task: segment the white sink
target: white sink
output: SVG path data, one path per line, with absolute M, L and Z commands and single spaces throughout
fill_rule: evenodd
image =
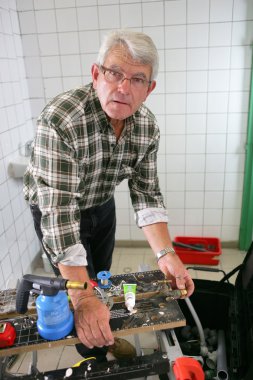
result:
M 30 157 L 22 156 L 18 156 L 9 163 L 8 168 L 8 173 L 10 177 L 15 178 L 22 178 L 27 167 L 29 163 Z

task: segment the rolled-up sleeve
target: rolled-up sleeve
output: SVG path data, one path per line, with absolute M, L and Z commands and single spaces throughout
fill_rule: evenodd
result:
M 129 182 L 130 195 L 135 212 L 135 218 L 137 226 L 140 227 L 160 222 L 168 222 L 168 216 L 164 204 L 163 197 L 160 191 L 159 182 L 157 172 L 157 153 L 158 151 L 160 134 L 158 129 L 153 128 L 154 134 L 150 139 L 150 143 L 144 155 L 136 169 L 136 173 Z
M 52 260 L 56 263 L 63 259 L 67 249 L 77 244 L 80 257 L 80 239 L 79 235 L 80 213 L 77 201 L 81 195 L 78 192 L 79 179 L 78 174 L 78 164 L 74 154 L 74 150 L 63 135 L 56 131 L 55 128 L 44 120 L 39 120 L 38 127 L 34 147 L 34 166 L 33 173 L 36 183 L 38 191 L 38 204 L 42 214 L 41 226 L 43 234 L 43 243 L 47 251 L 51 254 Z M 82 246 L 84 257 L 86 257 L 85 249 Z

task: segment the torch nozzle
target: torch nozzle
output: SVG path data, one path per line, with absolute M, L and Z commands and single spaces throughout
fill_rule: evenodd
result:
M 66 283 L 66 289 L 82 289 L 86 290 L 88 285 L 87 282 L 71 281 L 68 280 Z

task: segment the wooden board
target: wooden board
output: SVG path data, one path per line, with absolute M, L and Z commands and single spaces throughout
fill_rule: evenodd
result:
M 112 286 L 104 291 L 114 302 L 110 311 L 111 313 L 110 325 L 114 336 L 125 336 L 131 334 L 136 334 L 148 331 L 153 331 L 180 327 L 185 325 L 186 321 L 176 300 L 168 296 L 170 289 L 169 283 L 165 281 L 164 275 L 159 270 L 155 271 L 141 272 L 112 276 L 111 278 Z M 36 324 L 37 314 L 31 314 L 5 319 L 0 313 L 0 319 L 12 322 L 16 329 L 17 335 L 14 345 L 9 348 L 0 348 L 0 356 L 7 356 L 21 352 L 49 348 L 61 345 L 66 345 L 80 343 L 74 330 L 66 337 L 62 339 L 54 341 L 48 341 L 40 337 L 37 331 Z M 137 283 L 137 299 L 135 308 L 137 312 L 131 315 L 126 308 L 124 302 L 121 301 L 123 296 L 122 286 L 122 282 L 129 283 Z

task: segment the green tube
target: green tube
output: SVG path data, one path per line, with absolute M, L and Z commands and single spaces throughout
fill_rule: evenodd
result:
M 239 250 L 247 250 L 252 242 L 253 228 L 253 58 L 252 60 L 251 75 L 250 90 L 249 101 L 248 122 L 247 135 L 245 163 L 245 165 L 243 191 L 241 217 L 239 235 Z
M 133 312 L 134 306 L 135 306 L 136 290 L 136 284 L 123 284 L 123 288 L 125 301 L 125 304 L 127 308 L 130 313 Z

